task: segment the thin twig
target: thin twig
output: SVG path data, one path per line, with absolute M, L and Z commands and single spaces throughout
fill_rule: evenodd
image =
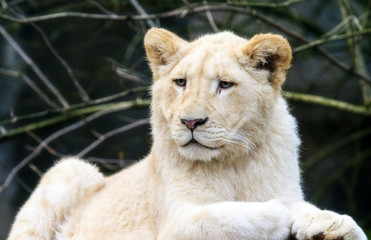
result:
M 241 2 L 232 0 L 228 0 L 228 3 L 232 5 L 241 6 L 257 7 L 266 8 L 279 8 L 288 7 L 294 4 L 307 1 L 308 0 L 289 0 L 285 2 L 281 3 L 264 3 L 256 1 L 254 2 L 249 1 L 245 1 Z
M 99 145 L 104 141 L 109 138 L 120 133 L 124 132 L 142 125 L 147 124 L 149 123 L 149 119 L 142 119 L 140 120 L 139 120 L 129 124 L 110 131 L 106 133 L 99 136 L 99 138 L 84 149 L 79 153 L 77 155 L 78 157 L 82 157 L 84 156 L 95 148 Z
M 50 143 L 61 136 L 70 132 L 85 125 L 89 122 L 106 114 L 122 110 L 121 108 L 116 108 L 114 109 L 108 109 L 100 111 L 90 115 L 87 117 L 75 123 L 61 129 L 54 133 L 48 137 L 41 143 L 37 146 L 35 150 L 15 166 L 8 175 L 3 183 L 0 187 L 0 192 L 2 192 L 7 188 L 14 178 L 17 173 L 37 156 L 38 156 L 45 146 L 49 145 Z
M 54 108 L 56 108 L 58 107 L 55 103 L 51 101 L 47 95 L 43 93 L 41 89 L 32 81 L 32 79 L 27 76 L 29 75 L 24 74 L 24 73 L 12 70 L 4 69 L 0 68 L 0 73 L 6 75 L 14 77 L 22 78 L 37 95 L 46 103 L 50 106 Z
M 28 165 L 30 169 L 34 171 L 39 177 L 42 177 L 43 174 L 39 168 L 37 168 L 34 164 L 30 163 Z
M 351 64 L 350 64 L 352 68 L 354 67 L 356 54 L 355 55 L 356 47 L 356 40 L 354 36 L 347 38 L 347 42 L 349 47 L 349 51 L 351 56 L 350 62 L 351 60 Z M 349 2 L 345 0 L 337 0 L 338 4 L 342 18 L 343 20 L 351 15 L 350 12 L 349 7 L 350 9 Z M 349 23 L 345 25 L 345 30 L 346 34 L 351 34 L 354 32 L 354 28 L 353 24 L 349 24 Z
M 17 5 L 23 2 L 28 1 L 26 0 L 12 0 L 8 2 L 8 6 L 9 8 Z
M 143 35 L 142 33 L 138 31 L 135 35 L 133 35 L 132 39 L 127 46 L 126 49 L 124 56 L 124 58 L 123 58 L 125 63 L 129 63 L 131 60 L 131 59 L 133 56 L 138 44 L 141 44 L 143 39 Z M 110 62 L 114 62 L 116 64 L 114 65 L 119 65 L 116 61 L 110 58 L 108 58 L 109 63 Z
M 116 15 L 116 14 L 110 11 L 105 8 L 99 3 L 95 1 L 89 0 L 85 0 L 89 3 L 93 5 L 99 9 L 102 13 L 109 15 Z
M 316 46 L 321 45 L 328 42 L 342 39 L 346 39 L 351 37 L 363 35 L 370 33 L 371 33 L 371 28 L 367 28 L 369 29 L 365 29 L 355 32 L 349 33 L 344 34 L 334 35 L 324 38 L 313 41 L 309 43 L 293 49 L 293 52 L 296 53 L 303 51 Z
M 311 41 L 310 41 L 301 35 L 279 24 L 275 21 L 266 17 L 265 15 L 259 13 L 254 10 L 242 9 L 242 11 L 246 11 L 245 13 L 257 18 L 284 33 L 298 40 L 307 44 L 311 43 Z M 338 60 L 327 52 L 322 48 L 319 46 L 314 46 L 314 50 L 315 48 L 320 54 L 326 58 L 332 63 L 339 68 L 358 77 L 363 79 L 368 82 L 371 83 L 371 78 L 363 74 L 356 71 L 352 68 L 349 66 L 347 66 Z M 235 11 L 241 13 L 243 12 Z
M 165 12 L 155 14 L 141 15 L 115 15 L 95 14 L 79 12 L 62 12 L 31 17 L 22 18 L 14 17 L 4 14 L 0 14 L 0 18 L 2 18 L 5 20 L 21 23 L 27 23 L 40 21 L 44 21 L 52 19 L 67 18 L 81 18 L 101 20 L 114 20 L 118 21 L 135 20 L 143 20 L 161 18 L 180 17 L 184 18 L 187 14 L 191 14 L 198 13 L 208 11 L 229 11 L 236 12 L 244 14 L 251 14 L 254 10 L 249 9 L 231 6 L 224 4 L 210 4 L 206 5 L 197 5 L 194 7 L 188 6 L 185 8 L 181 8 Z
M 138 13 L 144 16 L 148 16 L 148 14 L 147 13 L 139 3 L 137 0 L 130 0 L 130 2 L 134 7 L 137 11 Z M 151 27 L 156 27 L 156 24 L 150 19 L 146 19 L 147 24 Z
M 31 131 L 29 131 L 26 133 L 40 144 L 42 144 L 45 149 L 50 153 L 55 156 L 58 156 L 57 151 L 52 148 L 47 144 L 38 136 L 33 132 Z
M 33 70 L 36 74 L 44 83 L 49 89 L 57 98 L 62 105 L 66 108 L 70 107 L 68 103 L 65 99 L 50 81 L 43 73 L 40 69 L 34 62 L 22 49 L 18 44 L 7 32 L 0 24 L 0 33 L 9 43 L 14 49 L 23 59 Z
M 132 93 L 143 92 L 147 91 L 150 89 L 147 87 L 139 87 L 137 88 L 129 89 L 121 92 L 104 97 L 94 100 L 89 101 L 88 106 L 84 103 L 80 103 L 72 105 L 70 107 L 67 111 L 75 110 L 81 107 L 88 107 L 93 105 L 102 103 L 114 100 L 128 95 Z M 55 109 L 51 109 L 44 111 L 39 112 L 20 116 L 15 116 L 9 119 L 4 120 L 0 121 L 0 125 L 11 123 L 14 123 L 18 121 L 23 120 L 35 118 L 45 116 L 48 114 L 53 113 L 66 113 L 66 109 L 62 108 L 57 108 Z
M 125 79 L 126 79 L 143 84 L 148 86 L 151 83 L 148 81 L 142 79 L 144 78 L 139 77 L 140 74 L 131 73 L 130 70 L 124 68 L 116 67 L 115 66 L 115 70 L 117 74 L 117 75 Z
M 0 0 L 1 4 L 3 9 L 7 9 L 8 8 L 8 4 L 7 4 L 6 0 Z
M 97 105 L 69 111 L 62 115 L 57 116 L 34 123 L 29 124 L 13 129 L 8 130 L 5 134 L 0 135 L 0 140 L 24 133 L 30 131 L 35 130 L 59 123 L 70 119 L 78 116 L 82 116 L 88 114 L 103 110 L 112 109 L 126 109 L 134 107 L 143 107 L 149 105 L 149 100 L 134 100 L 132 101 L 128 101 L 113 103 Z
M 367 76 L 368 74 L 365 61 L 361 50 L 357 44 L 355 37 L 348 37 L 347 41 L 351 58 L 351 63 L 352 61 L 351 67 L 355 69 L 355 71 L 360 72 Z M 363 100 L 365 105 L 369 106 L 371 103 L 371 86 L 362 79 L 361 78 L 359 82 L 361 88 Z M 340 10 L 342 18 L 347 18 L 350 14 L 350 5 L 349 1 L 343 0 L 338 0 L 338 3 Z M 349 24 L 345 25 L 347 35 L 352 35 L 355 33 L 353 24 Z
M 268 18 L 264 15 L 259 13 L 252 9 L 248 9 L 244 8 L 231 6 L 226 4 L 209 4 L 205 6 L 195 6 L 187 5 L 186 7 L 166 12 L 155 14 L 145 15 L 116 15 L 112 16 L 100 14 L 92 14 L 77 12 L 64 12 L 25 18 L 17 18 L 3 14 L 0 14 L 0 18 L 21 23 L 26 23 L 61 18 L 73 17 L 108 20 L 140 20 L 175 17 L 184 17 L 188 14 L 197 13 L 207 11 L 227 11 L 250 15 L 259 19 L 286 34 L 308 44 L 311 42 L 299 34 L 288 29 L 282 26 L 275 21 Z M 318 46 L 314 47 L 325 57 L 342 70 L 353 74 L 371 83 L 371 79 L 363 74 L 357 72 L 341 63 L 321 48 Z
M 350 112 L 363 115 L 371 115 L 371 108 L 366 107 L 366 106 L 350 104 L 350 103 L 340 101 L 324 97 L 307 94 L 291 92 L 284 91 L 282 94 L 285 98 L 297 101 L 315 104 L 317 104 L 321 106 L 329 107 L 344 111 Z
M 52 53 L 56 58 L 63 66 L 66 70 L 68 74 L 72 80 L 75 86 L 78 91 L 80 96 L 84 102 L 88 102 L 90 99 L 88 95 L 79 82 L 76 77 L 72 69 L 69 65 L 61 56 L 52 45 L 47 37 L 45 33 L 39 26 L 34 23 L 31 23 L 31 24 L 41 35 L 48 48 L 49 48 Z
M 215 22 L 213 18 L 212 13 L 208 10 L 206 11 L 205 12 L 206 16 L 210 25 L 214 32 L 218 32 L 220 31 Z M 207 0 L 204 0 L 203 3 L 205 5 L 207 5 Z
M 338 25 L 337 25 L 332 29 L 324 34 L 322 37 L 327 37 L 336 34 L 340 33 L 343 30 L 344 26 L 349 25 L 347 24 L 352 23 L 356 25 L 357 25 L 358 30 L 362 30 L 363 28 L 360 24 L 360 23 L 356 17 L 352 15 L 345 17 Z
M 127 96 L 128 94 L 141 92 L 145 92 L 149 90 L 149 87 L 139 87 L 137 88 L 129 89 L 125 91 L 115 94 L 114 94 L 91 101 L 93 103 L 91 104 L 96 104 L 103 103 L 109 101 L 111 101 L 124 96 Z M 145 101 L 144 99 L 143 101 Z
M 84 102 L 88 102 L 90 100 L 88 95 L 84 89 L 82 87 L 76 78 L 72 69 L 68 64 L 61 56 L 52 45 L 45 33 L 43 29 L 42 29 L 35 23 L 31 23 L 31 25 L 35 30 L 39 32 L 46 45 L 51 52 L 62 65 L 66 70 L 68 74 L 72 80 L 79 93 L 80 96 Z M 25 15 L 23 11 L 17 6 L 13 7 L 17 9 L 18 10 L 11 9 L 12 12 L 23 18 Z
M 362 152 L 363 153 L 354 160 L 356 161 L 351 161 L 345 166 L 341 168 L 337 168 L 335 172 L 332 174 L 328 176 L 326 176 L 325 182 L 321 182 L 321 184 L 312 195 L 310 198 L 310 202 L 313 203 L 318 203 L 323 196 L 328 190 L 339 178 L 344 177 L 345 174 L 349 169 L 358 165 L 358 167 L 360 163 L 365 160 L 371 156 L 371 152 L 369 149 L 368 151 Z
M 331 145 L 327 146 L 308 159 L 305 163 L 303 163 L 302 167 L 304 170 L 308 170 L 315 166 L 318 163 L 331 154 L 332 154 L 341 148 L 346 146 L 352 142 L 358 141 L 359 140 L 370 135 L 371 135 L 371 128 L 365 128 L 367 129 L 362 129 L 355 132 L 330 144 Z
M 111 63 L 112 65 L 113 70 L 115 71 L 117 75 L 123 78 L 146 85 L 150 85 L 151 83 L 151 77 L 147 75 L 143 74 L 139 72 L 135 72 L 134 70 L 125 68 L 124 66 L 115 60 L 111 58 L 107 58 L 107 62 Z M 126 54 L 125 52 L 125 56 L 129 55 L 131 54 L 127 52 L 129 51 L 128 49 Z
M 318 52 L 326 58 L 332 63 L 340 69 L 348 73 L 352 74 L 357 77 L 362 79 L 370 83 L 371 83 L 371 79 L 370 77 L 360 73 L 360 72 L 355 71 L 355 69 L 350 66 L 349 66 L 338 60 L 327 52 L 322 48 L 318 46 L 314 47 Z

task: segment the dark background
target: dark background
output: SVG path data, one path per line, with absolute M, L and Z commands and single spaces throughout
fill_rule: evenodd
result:
M 78 154 L 100 137 L 105 140 L 82 157 L 97 163 L 106 174 L 111 174 L 145 156 L 150 147 L 151 138 L 148 124 L 130 128 L 125 131 L 119 128 L 129 124 L 138 124 L 138 120 L 149 116 L 145 100 L 150 97 L 146 89 L 150 83 L 150 72 L 144 54 L 143 37 L 147 29 L 154 25 L 168 29 L 187 39 L 193 39 L 204 33 L 227 30 L 248 38 L 259 32 L 272 32 L 285 35 L 294 49 L 312 41 L 347 34 L 352 36 L 329 42 L 301 51 L 295 51 L 291 69 L 283 87 L 293 114 L 297 119 L 302 140 L 301 155 L 303 174 L 303 184 L 307 199 L 321 207 L 352 215 L 370 236 L 371 232 L 371 120 L 370 115 L 371 83 L 369 73 L 371 69 L 371 36 L 365 32 L 371 28 L 370 0 L 331 0 L 257 1 L 253 2 L 241 1 L 139 1 L 108 0 L 104 1 L 30 0 L 0 1 L 0 26 L 2 30 L 0 37 L 0 149 L 0 239 L 5 239 L 17 210 L 23 203 L 37 183 L 41 174 L 62 156 Z M 112 105 L 102 105 L 109 103 L 118 104 L 134 100 L 137 106 L 113 112 L 99 112 L 103 115 L 91 121 L 83 123 L 74 130 L 54 138 L 54 134 L 85 120 L 98 112 L 91 108 L 102 106 L 107 111 L 112 110 Z M 34 71 L 36 66 L 70 104 L 65 109 L 56 96 L 41 80 L 40 75 Z M 138 9 L 138 5 L 149 14 L 158 14 L 147 20 L 137 20 L 138 15 L 146 15 Z M 331 105 L 330 99 L 352 104 L 350 109 Z M 42 124 L 37 129 L 23 130 L 17 135 L 11 135 L 12 130 Z M 74 78 L 90 99 L 84 99 L 74 83 Z M 313 98 L 304 98 L 302 94 L 325 97 L 313 103 Z M 138 89 L 133 93 L 119 97 L 113 96 L 131 89 Z M 12 170 L 23 161 L 28 161 L 16 174 Z M 45 126 L 45 121 L 58 117 L 60 121 Z M 41 141 L 51 139 L 45 148 L 39 147 Z M 26 80 L 40 88 L 35 92 Z M 295 99 L 286 92 L 298 93 L 299 97 Z M 89 14 L 82 16 L 70 16 L 76 12 Z M 111 100 L 101 101 L 96 99 L 111 96 Z M 39 93 L 47 95 L 50 101 L 41 98 Z M 360 109 L 357 113 L 351 110 L 357 105 Z M 21 50 L 15 48 L 10 43 L 17 43 Z M 119 21 L 116 16 L 129 16 Z M 63 12 L 65 16 L 49 15 Z M 23 16 L 32 17 L 27 23 Z M 39 16 L 50 16 L 40 21 Z M 33 62 L 26 61 L 25 53 Z M 102 16 L 107 19 L 95 19 Z

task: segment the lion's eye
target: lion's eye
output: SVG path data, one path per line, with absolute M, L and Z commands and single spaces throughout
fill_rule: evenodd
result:
M 174 82 L 179 86 L 184 87 L 186 84 L 186 79 L 185 79 L 179 78 L 181 79 L 175 79 Z
M 225 81 L 220 81 L 219 83 L 219 87 L 223 89 L 226 89 L 231 87 L 235 84 L 233 82 Z

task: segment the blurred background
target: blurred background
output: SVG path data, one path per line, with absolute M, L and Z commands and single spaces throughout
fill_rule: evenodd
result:
M 151 143 L 148 104 L 151 75 L 146 60 L 143 45 L 143 37 L 147 30 L 154 26 L 166 28 L 189 40 L 194 39 L 203 34 L 227 30 L 247 38 L 261 32 L 271 32 L 283 35 L 288 39 L 293 49 L 294 57 L 283 91 L 293 114 L 297 119 L 302 140 L 301 153 L 301 166 L 303 170 L 303 186 L 307 199 L 322 208 L 330 209 L 353 216 L 370 237 L 371 233 L 371 115 L 371 17 L 369 0 L 286 0 L 255 1 L 240 0 L 212 1 L 98 0 L 0 0 L 0 223 L 0 239 L 5 239 L 18 208 L 22 205 L 36 185 L 42 174 L 59 158 L 68 155 L 77 155 L 98 164 L 106 174 L 111 174 L 137 161 L 148 153 Z

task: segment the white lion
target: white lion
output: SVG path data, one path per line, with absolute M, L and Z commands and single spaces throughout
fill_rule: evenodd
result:
M 290 46 L 282 36 L 270 34 L 258 34 L 248 41 L 229 32 L 206 35 L 189 43 L 167 30 L 154 28 L 147 32 L 144 43 L 153 74 L 151 121 L 153 133 L 153 145 L 150 154 L 137 164 L 110 177 L 105 177 L 93 166 L 81 160 L 70 158 L 61 161 L 43 176 L 38 186 L 18 214 L 8 239 L 53 239 L 57 240 L 72 239 L 84 240 L 119 239 L 199 240 L 238 239 L 287 239 L 292 235 L 300 240 L 314 239 L 351 240 L 356 239 L 363 240 L 367 239 L 360 227 L 349 216 L 321 210 L 303 200 L 298 163 L 298 147 L 300 143 L 294 118 L 290 114 L 280 91 L 292 58 Z

